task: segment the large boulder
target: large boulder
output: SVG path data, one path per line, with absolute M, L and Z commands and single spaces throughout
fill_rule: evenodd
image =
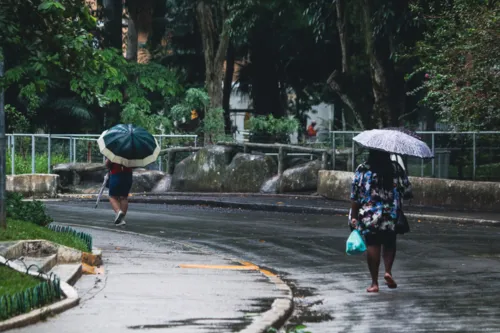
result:
M 176 165 L 172 178 L 171 186 L 175 191 L 210 192 L 217 192 L 221 191 L 223 186 L 226 167 L 231 162 L 233 149 L 222 146 L 213 146 L 204 148 L 186 158 Z
M 23 194 L 24 196 L 47 197 L 53 198 L 57 197 L 57 193 L 59 186 L 59 176 L 50 174 L 24 174 L 22 175 L 8 175 L 6 178 L 6 190 L 9 192 L 15 192 Z
M 288 169 L 284 171 L 279 184 L 280 193 L 291 192 L 316 191 L 317 187 L 318 177 L 318 173 L 321 168 L 321 160 L 316 160 L 305 164 Z
M 259 192 L 263 184 L 277 173 L 277 164 L 271 157 L 263 155 L 255 155 L 242 153 L 238 153 L 233 159 L 230 165 L 226 166 L 223 188 L 224 192 Z
M 131 192 L 135 193 L 148 192 L 152 192 L 156 186 L 166 175 L 164 172 L 151 170 L 140 169 L 136 169 L 133 173 L 133 182 Z
M 62 187 L 75 186 L 82 184 L 91 183 L 102 183 L 104 177 L 107 171 L 106 166 L 101 163 L 65 163 L 63 164 L 58 164 L 54 166 L 52 172 L 60 176 L 60 183 Z

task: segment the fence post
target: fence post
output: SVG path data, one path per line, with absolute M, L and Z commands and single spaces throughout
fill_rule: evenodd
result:
M 13 133 L 11 141 L 11 174 L 14 175 L 15 175 L 15 136 Z
M 69 163 L 72 163 L 73 159 L 72 144 L 72 139 L 73 138 L 69 137 Z
M 352 146 L 351 144 L 352 152 L 352 162 L 351 160 L 352 167 L 351 171 L 353 171 L 354 173 L 355 167 L 355 146 L 353 138 L 352 139 Z M 354 133 L 353 136 L 354 138 Z
M 77 151 L 76 138 L 73 138 L 73 163 L 76 163 L 77 159 L 77 155 L 76 153 Z
M 473 173 L 472 177 L 474 181 L 476 178 L 476 133 L 473 133 Z
M 198 137 L 196 134 L 195 139 L 194 147 L 197 147 L 197 137 Z
M 35 137 L 36 136 L 32 135 L 32 174 L 35 174 L 36 172 L 36 168 L 35 163 L 36 159 L 35 150 Z
M 434 158 L 432 160 L 432 177 L 435 178 L 435 135 L 436 134 L 432 133 L 432 152 L 434 156 Z
M 278 156 L 278 174 L 281 175 L 282 175 L 285 169 L 285 161 L 286 155 L 285 151 L 283 147 L 279 147 Z
M 163 160 L 161 156 L 159 159 L 159 171 L 163 171 L 162 166 L 162 160 Z M 160 150 L 161 152 L 162 146 L 162 137 L 161 135 L 159 139 Z
M 332 134 L 332 170 L 335 170 L 336 164 L 336 134 L 334 131 Z
M 49 132 L 48 137 L 48 174 L 52 173 L 51 172 L 51 135 Z

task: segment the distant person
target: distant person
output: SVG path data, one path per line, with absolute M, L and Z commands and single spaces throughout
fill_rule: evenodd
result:
M 396 163 L 392 161 L 389 153 L 370 149 L 368 160 L 357 168 L 352 184 L 351 193 L 351 199 L 352 203 L 350 221 L 351 229 L 358 229 L 365 238 L 367 249 L 367 260 L 372 282 L 366 292 L 379 292 L 378 280 L 379 268 L 382 254 L 385 267 L 384 279 L 388 287 L 393 289 L 398 287 L 392 275 L 392 268 L 396 253 L 396 232 L 395 227 L 405 192 L 410 190 L 411 186 L 404 170 Z
M 115 226 L 125 225 L 126 223 L 124 219 L 128 210 L 128 198 L 132 184 L 133 177 L 132 176 L 132 169 L 116 163 L 111 162 L 110 160 L 106 159 L 106 167 L 110 170 L 109 187 L 109 200 L 116 215 L 114 222 Z
M 316 121 L 312 121 L 310 125 L 308 126 L 307 131 L 307 135 L 310 142 L 314 142 L 316 139 L 317 134 L 317 130 L 315 129 L 316 125 Z

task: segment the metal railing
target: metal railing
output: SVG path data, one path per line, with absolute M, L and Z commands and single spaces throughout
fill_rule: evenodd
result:
M 435 158 L 430 160 L 423 160 L 416 158 L 407 158 L 408 169 L 411 176 L 474 180 L 500 181 L 500 132 L 496 131 L 470 132 L 430 131 L 418 131 L 416 132 L 433 151 Z M 333 158 L 333 168 L 338 170 L 353 171 L 357 165 L 361 163 L 366 154 L 366 150 L 360 147 L 351 139 L 361 131 L 331 131 L 330 136 Z
M 65 163 L 74 163 L 81 162 L 90 163 L 98 161 L 104 161 L 104 157 L 100 154 L 97 142 L 98 134 L 44 134 L 17 133 L 13 134 L 6 134 L 7 138 L 7 170 L 13 175 L 17 173 L 39 173 L 44 172 L 51 173 L 52 164 Z M 196 147 L 198 143 L 198 135 L 172 135 L 154 135 L 162 149 L 187 145 Z M 159 170 L 163 170 L 164 162 L 162 158 L 159 158 L 154 167 Z

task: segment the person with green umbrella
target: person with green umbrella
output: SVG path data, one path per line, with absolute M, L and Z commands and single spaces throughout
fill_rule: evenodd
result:
M 101 153 L 106 157 L 106 165 L 109 170 L 109 199 L 115 214 L 114 224 L 118 226 L 127 224 L 124 219 L 128 210 L 128 198 L 132 185 L 133 177 L 132 168 L 144 167 L 156 161 L 160 152 L 160 148 L 156 140 L 151 134 L 141 127 L 136 127 L 130 124 L 126 125 L 120 124 L 102 133 L 98 140 Z

